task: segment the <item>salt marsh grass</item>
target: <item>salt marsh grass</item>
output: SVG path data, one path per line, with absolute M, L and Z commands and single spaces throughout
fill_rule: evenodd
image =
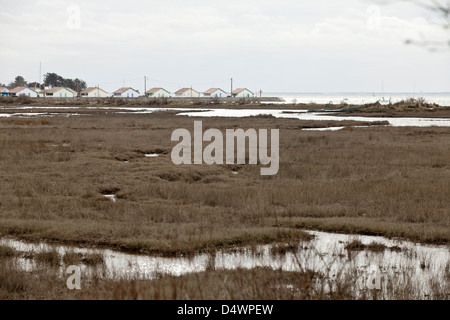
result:
M 432 244 L 449 244 L 450 217 L 448 192 L 450 148 L 450 130 L 444 127 L 404 128 L 374 126 L 367 128 L 347 128 L 335 132 L 301 131 L 305 127 L 318 127 L 319 122 L 265 117 L 233 118 L 211 118 L 204 122 L 204 129 L 251 128 L 280 129 L 280 170 L 274 177 L 260 177 L 258 165 L 174 166 L 170 159 L 171 144 L 170 135 L 175 128 L 191 128 L 195 118 L 177 116 L 172 111 L 141 115 L 135 114 L 121 114 L 110 111 L 84 111 L 87 115 L 74 118 L 54 117 L 47 123 L 8 118 L 0 120 L 0 235 L 26 240 L 90 246 L 166 256 L 189 256 L 218 249 L 274 243 L 287 243 L 274 249 L 273 255 L 288 254 L 296 249 L 291 243 L 305 237 L 304 228 L 353 234 L 378 235 Z M 317 280 L 330 282 L 328 275 L 309 274 L 306 268 L 302 274 L 259 268 L 244 271 L 211 269 L 197 274 L 151 280 L 151 287 L 144 281 L 102 282 L 84 292 L 83 297 L 221 298 L 353 298 L 357 296 L 351 292 L 351 274 L 342 275 L 332 293 L 300 289 Z M 7 297 L 44 297 L 51 285 L 43 283 L 3 262 L 18 254 L 0 246 L 2 276 L 11 275 L 2 292 Z M 88 264 L 102 265 L 100 257 L 85 257 L 55 252 L 37 258 L 50 268 L 77 261 Z M 395 297 L 417 297 L 415 289 L 408 290 L 397 283 L 391 287 Z M 365 244 L 378 252 L 391 252 L 393 247 Z M 324 121 L 323 126 L 351 126 L 359 124 Z M 108 191 L 113 191 L 117 201 L 113 202 L 102 196 Z M 423 258 L 424 270 L 433 263 L 431 258 Z M 293 279 L 295 290 L 286 285 L 286 279 Z M 431 279 L 442 296 L 440 281 Z M 55 274 L 42 274 L 43 279 L 54 279 Z M 62 297 L 82 297 L 64 291 Z M 204 290 L 198 293 L 198 281 L 205 284 Z M 149 158 L 143 155 L 157 152 L 159 157 Z M 65 287 L 61 285 L 53 297 L 59 296 Z M 239 292 L 243 284 L 248 285 L 246 290 Z

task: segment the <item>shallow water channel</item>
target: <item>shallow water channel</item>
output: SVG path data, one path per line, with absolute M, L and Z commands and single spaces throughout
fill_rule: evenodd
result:
M 391 127 L 450 127 L 450 118 L 425 118 L 403 117 L 376 117 L 354 116 L 341 116 L 331 113 L 322 113 L 308 112 L 307 110 L 275 109 L 221 109 L 207 108 L 203 109 L 193 108 L 147 108 L 125 107 L 113 107 L 103 106 L 101 107 L 88 107 L 85 109 L 96 110 L 100 109 L 125 114 L 146 114 L 161 111 L 179 111 L 178 116 L 201 117 L 247 117 L 263 115 L 270 115 L 276 118 L 289 118 L 302 120 L 343 121 L 347 120 L 371 122 L 387 121 Z M 0 113 L 0 117 L 26 117 L 79 116 L 80 114 L 76 113 L 28 112 L 30 113 L 19 112 L 21 113 L 14 112 L 12 113 Z M 50 107 L 28 106 L 26 107 L 14 107 L 14 109 L 31 110 L 35 111 L 45 109 L 71 109 L 76 110 L 80 107 Z
M 449 292 L 448 281 L 450 252 L 448 246 L 436 246 L 415 244 L 411 242 L 392 240 L 381 237 L 338 234 L 313 231 L 306 231 L 314 236 L 313 240 L 300 242 L 294 249 L 280 254 L 277 245 L 264 245 L 249 247 L 241 247 L 217 251 L 213 254 L 200 254 L 189 257 L 166 257 L 132 254 L 106 249 L 97 249 L 39 243 L 35 244 L 7 238 L 0 239 L 0 244 L 11 247 L 23 253 L 38 252 L 55 250 L 62 255 L 68 252 L 81 253 L 100 253 L 104 259 L 101 276 L 110 279 L 154 279 L 163 275 L 171 275 L 176 276 L 208 270 L 265 267 L 287 271 L 296 271 L 309 270 L 318 272 L 328 279 L 331 284 L 339 279 L 352 279 L 360 291 L 371 285 L 373 288 L 392 292 L 395 286 L 400 290 L 405 286 L 410 290 L 420 293 L 420 298 L 432 297 L 437 285 L 439 292 Z M 383 250 L 375 251 L 367 250 L 355 251 L 346 249 L 346 244 L 358 239 L 364 246 L 374 242 L 385 246 Z M 20 257 L 17 264 L 25 270 L 31 272 L 40 266 L 32 259 Z M 85 275 L 95 272 L 95 267 L 80 266 Z M 59 271 L 64 272 L 62 266 Z

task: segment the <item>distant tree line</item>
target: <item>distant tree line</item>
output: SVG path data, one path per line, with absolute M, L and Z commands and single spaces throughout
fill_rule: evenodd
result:
M 22 76 L 17 76 L 14 82 L 10 82 L 8 85 L 2 84 L 0 86 L 3 87 L 13 88 L 21 86 L 28 86 L 28 84 Z
M 72 89 L 79 93 L 80 92 L 87 88 L 86 82 L 78 78 L 74 79 L 67 79 L 55 73 L 46 73 L 44 76 L 44 81 L 42 85 L 36 82 L 32 82 L 28 83 L 22 76 L 17 76 L 13 82 L 9 83 L 9 85 L 0 84 L 0 86 L 10 88 L 10 89 L 21 86 L 27 86 L 31 88 L 38 88 L 43 89 L 50 86 L 53 87 L 67 87 Z
M 62 77 L 55 73 L 46 73 L 44 76 L 44 86 L 61 87 L 67 87 L 72 89 L 78 92 L 82 91 L 87 88 L 87 86 L 86 82 L 82 80 L 77 78 L 75 79 L 67 79 Z

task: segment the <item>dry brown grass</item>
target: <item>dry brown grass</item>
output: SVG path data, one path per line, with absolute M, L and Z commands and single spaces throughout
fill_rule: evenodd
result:
M 15 263 L 0 261 L 0 299 L 70 299 L 135 300 L 141 299 L 150 300 L 175 300 L 218 299 L 229 300 L 248 299 L 259 300 L 326 299 L 336 297 L 347 299 L 354 298 L 349 287 L 343 291 L 343 287 L 349 285 L 343 283 L 339 290 L 329 293 L 312 288 L 314 282 L 324 282 L 322 276 L 311 271 L 297 272 L 289 272 L 261 267 L 250 269 L 222 270 L 211 270 L 179 277 L 167 276 L 152 280 L 105 280 L 100 277 L 84 278 L 81 285 L 81 290 L 69 290 L 66 286 L 66 277 L 60 277 L 54 269 L 38 269 L 32 273 L 21 271 Z
M 150 281 L 120 281 L 111 285 L 111 289 L 99 291 L 94 288 L 86 290 L 85 295 L 79 298 L 98 299 L 107 299 L 124 300 L 135 299 L 172 300 L 182 299 L 187 300 L 208 300 L 212 299 L 231 300 L 246 300 L 250 299 L 261 300 L 293 300 L 318 299 L 322 298 L 319 293 L 311 290 L 312 284 L 320 275 L 311 271 L 299 272 L 288 272 L 262 267 L 251 269 L 221 270 L 211 270 L 194 274 L 178 277 L 169 276 Z
M 0 259 L 7 258 L 11 258 L 17 256 L 17 251 L 12 248 L 9 247 L 4 245 L 0 245 Z
M 64 264 L 68 266 L 71 265 L 78 265 L 83 264 L 87 266 L 100 266 L 104 264 L 105 260 L 102 254 L 100 253 L 84 253 L 69 251 L 70 252 L 66 252 L 63 256 L 63 260 Z
M 316 126 L 317 122 L 259 117 L 236 119 L 209 118 L 203 119 L 203 128 L 280 128 L 280 171 L 275 177 L 259 176 L 259 165 L 176 166 L 171 163 L 170 152 L 175 143 L 170 142 L 170 135 L 175 128 L 192 129 L 194 118 L 178 117 L 171 112 L 140 115 L 125 115 L 108 112 L 75 118 L 52 117 L 50 125 L 17 124 L 8 119 L 0 119 L 0 233 L 35 241 L 40 240 L 107 247 L 151 253 L 178 254 L 244 244 L 288 241 L 302 236 L 300 228 L 308 227 L 317 229 L 398 237 L 429 243 L 449 243 L 449 183 L 450 133 L 448 128 L 350 128 L 335 132 L 308 132 L 299 130 L 305 126 Z M 114 203 L 101 195 L 109 192 L 114 192 L 118 200 Z M 159 158 L 144 158 L 143 153 L 161 152 Z M 237 176 L 230 172 L 239 170 Z
M 98 246 L 166 255 L 187 254 L 249 244 L 278 242 L 271 254 L 280 255 L 295 251 L 298 240 L 308 240 L 302 228 L 403 238 L 426 243 L 449 243 L 450 224 L 448 186 L 450 179 L 450 132 L 448 128 L 349 128 L 335 132 L 301 131 L 303 127 L 342 125 L 342 122 L 317 122 L 259 117 L 236 119 L 201 118 L 204 128 L 280 128 L 280 171 L 275 177 L 259 176 L 259 166 L 242 165 L 194 166 L 174 166 L 170 159 L 171 148 L 170 136 L 174 128 L 192 129 L 194 118 L 176 117 L 173 112 L 142 115 L 127 115 L 95 111 L 78 118 L 53 117 L 48 124 L 38 119 L 0 119 L 0 235 L 11 235 L 22 239 Z M 132 280 L 114 281 L 98 279 L 83 280 L 81 291 L 70 291 L 55 270 L 59 266 L 78 264 L 102 266 L 103 256 L 50 252 L 33 257 L 41 262 L 40 269 L 32 273 L 20 271 L 13 259 L 21 253 L 0 245 L 0 299 L 331 299 L 354 299 L 354 277 L 343 275 L 332 292 L 311 289 L 314 282 L 325 286 L 328 280 L 322 275 L 309 272 L 287 272 L 263 268 L 231 270 L 210 270 L 195 274 L 144 281 Z M 413 299 L 419 297 L 406 286 L 393 288 L 397 299 Z M 375 244 L 364 249 L 395 250 Z M 436 297 L 445 299 L 441 287 L 436 284 Z M 160 153 L 158 158 L 145 158 L 144 153 Z M 103 194 L 115 194 L 118 200 L 114 203 Z M 423 261 L 424 269 L 431 261 Z M 346 122 L 349 127 L 358 123 Z
M 368 244 L 363 244 L 360 240 L 356 239 L 346 244 L 345 248 L 346 250 L 355 251 L 365 251 L 378 252 L 382 252 L 386 250 L 397 251 L 402 251 L 401 247 L 395 246 L 387 246 L 381 243 L 376 242 L 372 242 Z
M 403 100 L 396 103 L 386 105 L 382 105 L 379 103 L 368 104 L 361 106 L 356 106 L 356 108 L 347 111 L 344 116 L 349 114 L 354 115 L 360 114 L 366 116 L 389 116 L 387 117 L 396 116 L 421 117 L 448 117 L 449 115 L 450 107 L 446 106 L 440 106 L 436 104 L 426 102 L 424 98 L 415 99 L 411 99 Z
M 33 254 L 33 256 L 37 263 L 41 264 L 45 264 L 51 267 L 56 267 L 60 266 L 61 262 L 61 255 L 55 250 L 51 250 L 49 251 L 44 251 Z

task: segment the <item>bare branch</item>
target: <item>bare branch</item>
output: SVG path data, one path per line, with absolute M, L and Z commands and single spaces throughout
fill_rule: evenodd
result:
M 438 16 L 441 21 L 438 24 L 444 29 L 450 31 L 450 0 L 385 0 L 372 0 L 380 4 L 385 5 L 396 3 L 404 2 L 410 3 L 422 8 L 431 12 L 435 12 Z M 427 48 L 429 50 L 434 52 L 438 51 L 449 50 L 450 48 L 450 40 L 446 41 L 438 41 L 426 40 L 426 39 L 418 41 L 418 40 L 407 39 L 404 44 L 410 44 Z

